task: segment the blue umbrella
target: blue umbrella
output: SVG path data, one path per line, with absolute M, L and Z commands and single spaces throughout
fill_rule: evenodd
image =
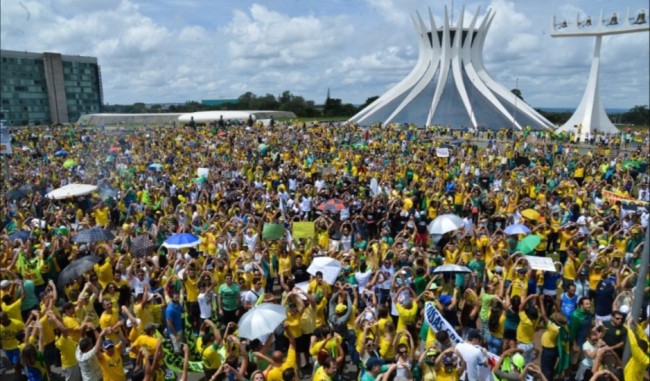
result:
M 192 234 L 188 233 L 178 233 L 173 235 L 168 238 L 163 242 L 162 246 L 172 249 L 176 249 L 187 248 L 197 246 L 200 242 L 200 238 Z
M 507 226 L 504 230 L 505 235 L 510 235 L 529 234 L 531 231 L 528 227 L 522 224 L 514 224 Z
M 69 154 L 69 152 L 63 149 L 60 149 L 54 153 L 54 156 L 57 157 L 68 156 Z
M 163 165 L 159 163 L 153 163 L 148 166 L 148 168 L 151 170 L 158 170 L 162 169 Z
M 197 142 L 191 141 L 192 142 L 188 142 L 188 145 L 191 147 L 195 147 L 199 144 Z
M 30 231 L 26 231 L 22 230 L 23 231 L 18 231 L 8 236 L 9 240 L 10 241 L 12 242 L 19 239 L 23 241 L 27 241 L 31 235 Z

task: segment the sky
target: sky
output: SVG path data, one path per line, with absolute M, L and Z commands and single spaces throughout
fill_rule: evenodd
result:
M 329 89 L 332 97 L 347 103 L 360 104 L 370 97 L 382 95 L 409 73 L 418 58 L 417 36 L 410 17 L 417 11 L 426 17 L 429 7 L 440 26 L 445 5 L 451 8 L 451 0 L 275 0 L 271 1 L 221 0 L 0 0 L 0 45 L 3 49 L 36 52 L 55 52 L 96 57 L 101 68 L 104 102 L 108 104 L 155 103 L 180 103 L 193 100 L 235 98 L 247 92 L 262 96 L 269 94 L 278 96 L 286 90 L 322 105 Z M 553 16 L 574 20 L 577 14 L 597 18 L 602 10 L 606 17 L 613 12 L 635 14 L 641 8 L 650 9 L 648 0 L 516 0 L 494 0 L 465 2 L 466 21 L 480 5 L 482 14 L 490 7 L 497 12 L 488 34 L 484 51 L 484 61 L 491 76 L 510 90 L 518 84 L 525 101 L 535 107 L 577 107 L 588 79 L 595 38 L 552 38 L 549 33 Z M 649 32 L 604 37 L 602 49 L 600 79 L 601 98 L 606 108 L 629 108 L 650 103 L 650 85 Z M 455 1 L 453 18 L 461 12 L 462 2 Z

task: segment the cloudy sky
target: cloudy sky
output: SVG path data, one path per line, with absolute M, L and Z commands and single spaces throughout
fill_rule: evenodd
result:
M 417 38 L 409 15 L 416 11 L 426 14 L 429 6 L 439 22 L 446 2 L 439 0 L 276 0 L 272 1 L 220 0 L 1 0 L 0 45 L 3 49 L 38 52 L 47 51 L 97 57 L 101 66 L 105 102 L 111 104 L 181 102 L 204 99 L 235 98 L 248 91 L 258 95 L 272 94 L 277 96 L 285 90 L 322 104 L 329 87 L 332 95 L 346 103 L 363 103 L 368 97 L 380 95 L 408 74 L 417 60 Z M 628 6 L 634 15 L 639 8 L 648 8 L 648 0 L 628 0 L 624 2 L 609 0 L 495 0 L 466 2 L 466 12 L 473 15 L 477 7 L 496 9 L 496 16 L 488 35 L 484 54 L 487 67 L 492 76 L 508 88 L 514 88 L 517 80 L 526 101 L 536 107 L 576 107 L 587 81 L 594 38 L 551 38 L 549 34 L 552 17 L 575 19 L 577 14 L 599 16 L 602 9 L 608 15 L 615 11 L 625 15 Z M 601 95 L 606 108 L 624 108 L 649 103 L 649 36 L 648 32 L 604 37 L 601 72 Z M 455 1 L 454 18 L 459 14 L 461 1 Z

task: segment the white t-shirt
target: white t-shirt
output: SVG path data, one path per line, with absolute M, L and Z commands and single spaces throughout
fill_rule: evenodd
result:
M 486 362 L 486 357 L 482 350 L 478 346 L 465 342 L 456 345 L 455 348 L 461 355 L 466 364 L 466 369 L 465 373 L 467 379 L 472 380 L 478 380 L 480 367 L 485 366 Z
M 583 351 L 585 355 L 581 363 L 589 368 L 587 369 L 591 369 L 592 365 L 593 365 L 594 359 L 590 358 L 586 356 L 586 352 L 591 352 L 593 351 L 595 347 L 587 340 L 588 341 L 585 341 L 582 347 Z
M 358 286 L 358 290 L 359 294 L 362 294 L 365 289 L 366 286 L 369 282 L 373 274 L 372 270 L 368 270 L 365 272 L 357 272 L 354 274 Z
M 200 313 L 200 318 L 204 320 L 212 318 L 212 309 L 213 293 L 210 291 L 206 293 L 199 293 L 197 300 L 199 305 Z
M 95 347 L 86 353 L 82 353 L 78 345 L 75 351 L 75 356 L 78 362 L 82 377 L 83 381 L 94 381 L 102 379 L 102 374 L 100 366 L 98 360 L 96 356 L 96 352 Z

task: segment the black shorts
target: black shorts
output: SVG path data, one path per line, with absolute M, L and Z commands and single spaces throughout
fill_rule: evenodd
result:
M 512 340 L 515 341 L 516 339 L 516 329 L 505 329 L 504 331 L 503 338 L 508 340 Z
M 296 339 L 296 351 L 299 352 L 308 352 L 310 348 L 310 344 L 311 336 L 310 334 L 304 334 L 302 335 Z

